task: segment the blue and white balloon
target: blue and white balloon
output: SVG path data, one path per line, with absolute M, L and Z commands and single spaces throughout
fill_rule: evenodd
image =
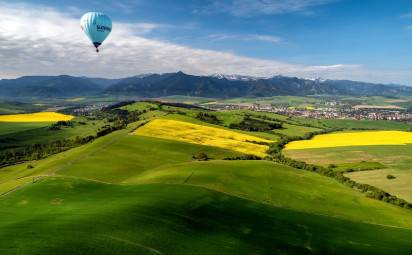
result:
M 80 23 L 81 27 L 84 32 L 88 37 L 96 48 L 96 52 L 99 52 L 98 48 L 108 36 L 112 30 L 112 22 L 110 18 L 106 15 L 102 13 L 98 12 L 88 12 L 81 17 Z

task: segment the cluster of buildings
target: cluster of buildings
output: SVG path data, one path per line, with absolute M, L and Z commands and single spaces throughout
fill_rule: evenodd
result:
M 326 119 L 345 119 L 368 120 L 384 120 L 407 121 L 412 121 L 412 112 L 399 108 L 400 109 L 394 108 L 394 109 L 385 107 L 381 108 L 377 107 L 359 107 L 334 101 L 332 102 L 326 102 L 319 107 L 292 107 L 285 105 L 275 105 L 251 103 L 221 103 L 208 105 L 208 108 L 216 110 L 237 110 L 246 109 L 265 112 L 271 112 L 289 116 L 296 116 L 309 118 Z
M 79 107 L 73 110 L 74 113 L 78 115 L 86 116 L 93 115 L 91 114 L 97 110 L 100 110 L 110 105 L 106 103 L 98 103 L 96 104 L 87 105 L 80 107 Z

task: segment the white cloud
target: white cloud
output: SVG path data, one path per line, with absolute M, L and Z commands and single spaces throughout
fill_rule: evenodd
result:
M 260 41 L 272 43 L 277 43 L 281 42 L 281 38 L 276 36 L 267 35 L 249 34 L 244 35 L 238 34 L 212 34 L 208 36 L 208 39 L 210 39 L 214 41 L 231 40 L 253 41 Z
M 410 13 L 406 13 L 400 16 L 400 18 L 407 18 L 405 19 L 409 18 L 412 18 L 412 12 L 408 12 Z
M 308 13 L 308 9 L 312 7 L 323 5 L 333 2 L 338 0 L 213 0 L 210 5 L 207 6 L 202 9 L 199 9 L 194 12 L 199 13 L 207 13 L 226 12 L 232 15 L 237 16 L 246 16 L 265 15 L 287 13 L 297 12 Z
M 251 35 L 250 34 L 251 38 L 257 39 L 256 40 L 268 42 L 275 43 L 279 43 L 281 41 L 280 37 L 273 36 L 267 35 Z
M 274 60 L 265 60 L 240 56 L 235 54 L 210 50 L 199 49 L 145 38 L 138 34 L 156 29 L 157 25 L 143 23 L 129 24 L 114 22 L 114 28 L 112 33 L 104 43 L 99 54 L 95 53 L 93 47 L 81 30 L 78 19 L 50 8 L 32 5 L 8 4 L 0 2 L 0 77 L 5 78 L 26 75 L 47 74 L 51 75 L 64 74 L 109 77 L 121 77 L 145 73 L 173 72 L 179 70 L 194 74 L 209 74 L 216 73 L 267 76 L 278 74 L 306 77 L 345 78 L 357 78 L 361 80 L 370 80 L 392 78 L 394 83 L 407 78 L 411 80 L 411 72 L 398 72 L 392 75 L 385 76 L 383 72 L 372 73 L 357 65 L 333 65 L 317 66 L 297 65 Z M 270 37 L 261 37 L 260 40 L 277 40 Z
M 151 32 L 157 29 L 162 28 L 167 26 L 162 24 L 146 23 L 134 23 L 132 24 L 121 24 L 122 26 L 126 28 L 130 31 L 132 31 L 137 35 L 143 35 Z

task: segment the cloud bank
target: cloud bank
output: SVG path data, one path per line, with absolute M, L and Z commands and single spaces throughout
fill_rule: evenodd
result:
M 8 4 L 0 2 L 0 78 L 6 78 L 27 75 L 52 75 L 63 74 L 106 77 L 122 77 L 145 73 L 161 73 L 181 70 L 188 73 L 201 75 L 216 73 L 249 75 L 266 77 L 279 74 L 292 76 L 305 77 L 343 78 L 387 82 L 404 82 L 412 76 L 410 71 L 399 71 L 391 73 L 376 72 L 367 70 L 358 65 L 344 65 L 340 64 L 312 66 L 292 64 L 274 60 L 266 60 L 240 56 L 235 54 L 210 50 L 198 49 L 163 41 L 144 38 L 144 34 L 158 28 L 158 24 L 140 23 L 135 24 L 114 22 L 112 33 L 102 46 L 100 54 L 96 54 L 91 44 L 81 30 L 78 19 L 74 17 L 51 8 L 39 6 L 19 4 Z M 262 37 L 256 39 L 271 41 L 277 38 Z

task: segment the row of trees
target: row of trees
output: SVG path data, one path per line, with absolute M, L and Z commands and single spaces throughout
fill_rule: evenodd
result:
M 224 158 L 224 160 L 262 160 L 262 158 L 258 156 L 249 154 L 245 154 L 247 155 L 241 155 L 237 156 L 229 157 Z
M 59 121 L 53 124 L 48 128 L 51 130 L 61 130 L 63 128 L 69 128 L 67 127 L 73 128 L 74 126 L 74 122 L 72 121 Z
M 277 122 L 267 121 L 262 120 L 257 118 L 254 118 L 248 115 L 246 115 L 240 123 L 230 123 L 229 128 L 233 129 L 237 129 L 246 131 L 261 132 L 265 132 L 270 131 L 274 129 L 280 129 L 282 128 L 282 124 Z
M 198 119 L 204 122 L 210 123 L 212 124 L 219 125 L 221 124 L 221 120 L 218 119 L 215 115 L 203 112 L 200 112 L 196 115 L 196 119 Z

